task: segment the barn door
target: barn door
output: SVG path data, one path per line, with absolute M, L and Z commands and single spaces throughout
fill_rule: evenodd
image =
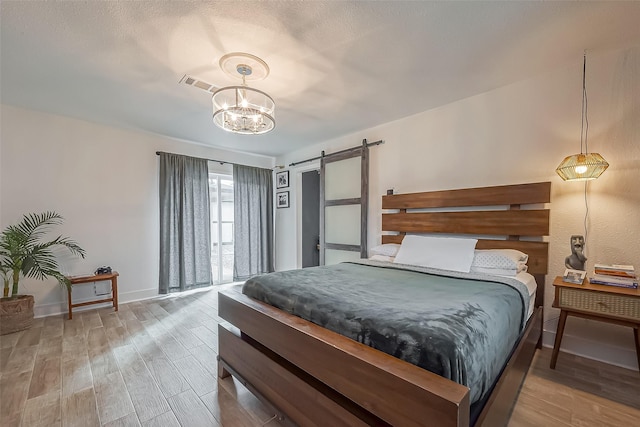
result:
M 360 147 L 326 156 L 322 152 L 320 174 L 320 265 L 327 265 L 336 264 L 340 262 L 366 258 L 367 254 L 367 223 L 368 201 L 368 147 L 365 139 Z

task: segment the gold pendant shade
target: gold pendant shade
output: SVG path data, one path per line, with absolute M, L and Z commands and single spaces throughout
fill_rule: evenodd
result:
M 556 169 L 556 171 L 561 178 L 565 181 L 583 181 L 596 179 L 608 168 L 609 164 L 599 153 L 581 153 L 568 156 L 564 159 Z

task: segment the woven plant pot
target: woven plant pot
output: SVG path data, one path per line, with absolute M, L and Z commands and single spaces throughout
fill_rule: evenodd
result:
M 0 298 L 0 335 L 3 335 L 16 332 L 30 328 L 32 326 L 34 315 L 34 299 L 32 295 L 20 295 L 15 298 Z

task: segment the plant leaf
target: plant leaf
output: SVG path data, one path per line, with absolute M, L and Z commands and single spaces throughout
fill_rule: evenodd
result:
M 49 277 L 54 277 L 62 284 L 69 286 L 69 281 L 59 270 L 59 266 L 53 251 L 55 247 L 64 247 L 73 254 L 85 258 L 86 252 L 76 242 L 67 237 L 59 236 L 52 240 L 44 242 L 42 240 L 52 227 L 62 224 L 64 218 L 54 211 L 47 211 L 39 214 L 33 213 L 24 215 L 22 220 L 19 224 L 7 226 L 0 234 L 0 271 L 6 278 L 9 271 L 20 271 L 23 276 L 43 280 Z

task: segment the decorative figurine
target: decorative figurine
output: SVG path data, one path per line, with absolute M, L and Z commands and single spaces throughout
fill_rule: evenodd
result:
M 572 254 L 565 258 L 565 267 L 576 270 L 585 271 L 585 263 L 587 259 L 584 254 L 584 249 L 585 243 L 583 235 L 572 235 L 570 239 L 571 249 Z

